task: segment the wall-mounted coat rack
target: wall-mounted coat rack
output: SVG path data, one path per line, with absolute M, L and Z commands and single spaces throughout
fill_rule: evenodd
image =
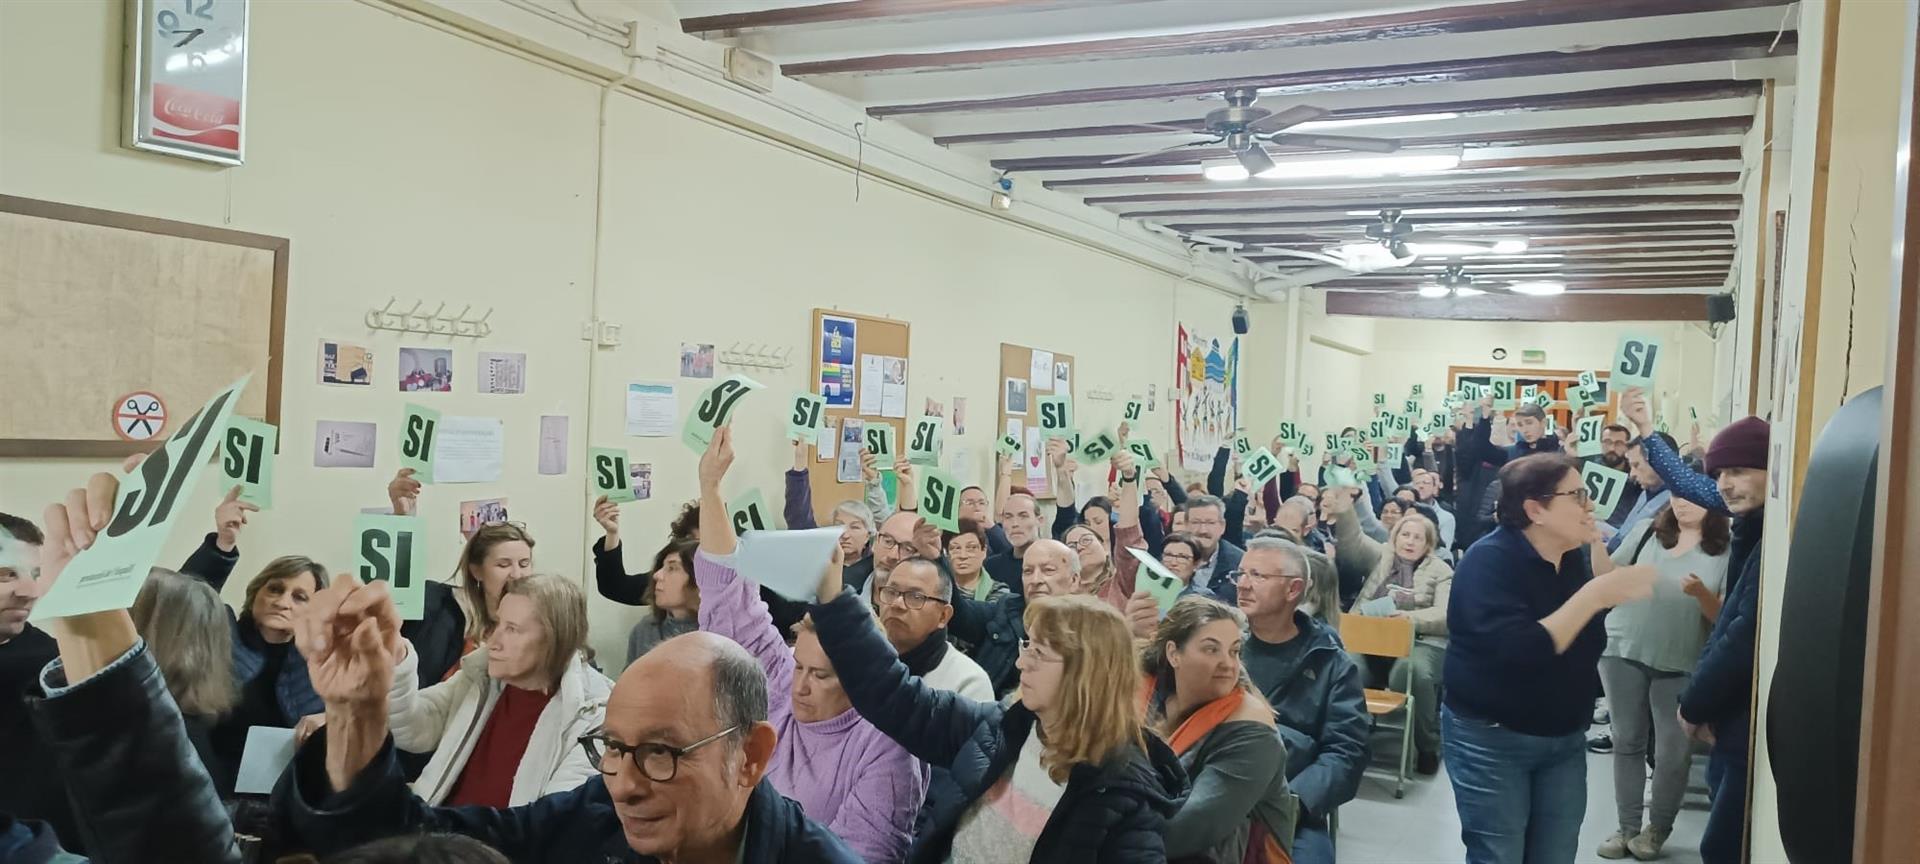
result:
M 719 353 L 719 360 L 726 365 L 740 367 L 779 370 L 789 368 L 791 364 L 790 356 L 794 349 L 790 347 L 778 348 L 774 346 L 750 344 L 745 349 L 741 349 L 741 343 L 737 342 Z
M 452 336 L 478 338 L 489 336 L 492 328 L 488 322 L 493 310 L 490 306 L 478 319 L 467 317 L 474 308 L 469 304 L 456 315 L 444 315 L 447 305 L 444 301 L 432 312 L 423 312 L 424 301 L 416 301 L 410 309 L 398 311 L 394 308 L 398 298 L 390 298 L 383 308 L 370 310 L 366 313 L 365 322 L 369 329 L 414 334 Z

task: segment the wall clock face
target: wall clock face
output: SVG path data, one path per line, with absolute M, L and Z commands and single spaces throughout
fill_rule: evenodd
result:
M 1492 359 L 1498 361 L 1503 360 L 1509 355 L 1505 348 L 1496 348 L 1492 350 L 1491 355 Z
M 242 164 L 244 152 L 244 118 L 247 72 L 248 0 L 128 0 L 128 89 L 130 145 L 136 148 L 230 165 Z

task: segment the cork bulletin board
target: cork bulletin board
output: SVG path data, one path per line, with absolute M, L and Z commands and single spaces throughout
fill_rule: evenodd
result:
M 0 194 L 0 320 L 8 323 L 0 344 L 0 369 L 6 370 L 8 410 L 0 412 L 0 457 L 104 457 L 149 450 L 212 396 L 247 373 L 253 376 L 235 413 L 278 424 L 289 245 L 286 239 Z M 116 417 L 129 394 L 150 394 L 164 407 L 165 425 L 151 441 L 126 440 Z
M 1028 439 L 1024 430 L 1037 428 L 1037 397 L 1048 395 L 1072 395 L 1072 388 L 1079 380 L 1079 367 L 1073 355 L 1052 351 L 1053 365 L 1066 364 L 1070 374 L 1067 390 L 1064 394 L 1053 388 L 1039 389 L 1032 386 L 1033 360 L 1036 350 L 1046 354 L 1045 349 L 1036 349 L 1009 343 L 1001 343 L 999 351 L 999 377 L 996 383 L 999 394 L 998 426 L 995 439 L 1011 431 L 1010 421 L 1019 421 L 1024 448 Z M 1027 488 L 1039 500 L 1053 500 L 1053 488 L 1043 449 L 1039 473 L 1029 473 L 1024 464 L 1016 470 L 1015 476 L 1024 480 Z M 1018 393 L 1008 382 L 1025 382 L 1024 393 Z M 1024 394 L 1024 406 L 1016 402 L 1010 406 L 1010 400 Z M 1035 454 L 1023 451 L 1022 459 L 1030 459 Z
M 825 344 L 822 337 L 826 318 L 851 319 L 857 328 L 850 351 L 854 353 L 857 376 L 859 354 L 907 358 L 907 386 L 911 388 L 915 372 L 910 353 L 910 325 L 906 322 L 837 310 L 816 308 L 812 312 L 808 339 L 812 346 L 809 385 L 813 392 L 822 393 L 821 369 Z M 839 483 L 837 477 L 836 462 L 821 462 L 816 458 L 810 463 L 809 478 L 816 520 L 825 525 L 832 509 L 842 501 L 862 499 L 864 492 L 861 483 Z M 906 419 L 859 413 L 857 394 L 850 405 L 837 406 L 829 402 L 824 409 L 825 420 L 837 437 L 844 419 L 857 418 L 869 425 L 884 423 L 893 426 L 895 442 L 904 442 Z M 845 382 L 858 394 L 859 381 L 856 377 Z M 917 416 L 917 411 L 909 407 L 909 415 Z M 835 453 L 840 452 L 837 440 Z

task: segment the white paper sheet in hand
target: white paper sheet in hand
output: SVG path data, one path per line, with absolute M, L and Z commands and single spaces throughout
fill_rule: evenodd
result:
M 817 595 L 821 577 L 843 530 L 839 527 L 799 530 L 750 532 L 740 538 L 734 565 L 741 576 L 790 599 L 812 601 Z
M 294 730 L 289 728 L 255 726 L 249 729 L 234 788 L 236 794 L 269 794 L 295 753 Z
M 1391 615 L 1398 609 L 1391 595 L 1385 595 L 1357 604 L 1354 608 L 1354 612 L 1363 616 L 1378 617 L 1386 617 Z

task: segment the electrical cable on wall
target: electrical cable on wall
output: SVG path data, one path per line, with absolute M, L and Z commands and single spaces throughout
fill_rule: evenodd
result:
M 1857 307 L 1857 261 L 1856 250 L 1858 238 L 1857 225 L 1861 204 L 1861 183 L 1857 177 L 1856 188 L 1856 209 L 1849 222 L 1850 240 L 1848 249 L 1850 269 L 1849 273 L 1850 291 L 1847 321 L 1847 336 L 1845 353 L 1843 359 L 1843 378 L 1839 399 L 1840 405 L 1844 406 L 1848 398 L 1851 372 L 1851 358 L 1855 334 L 1855 315 Z
M 853 126 L 857 144 L 855 173 L 853 177 L 855 194 L 854 199 L 856 203 L 860 201 L 861 190 L 860 183 L 864 162 L 864 122 L 856 122 Z

